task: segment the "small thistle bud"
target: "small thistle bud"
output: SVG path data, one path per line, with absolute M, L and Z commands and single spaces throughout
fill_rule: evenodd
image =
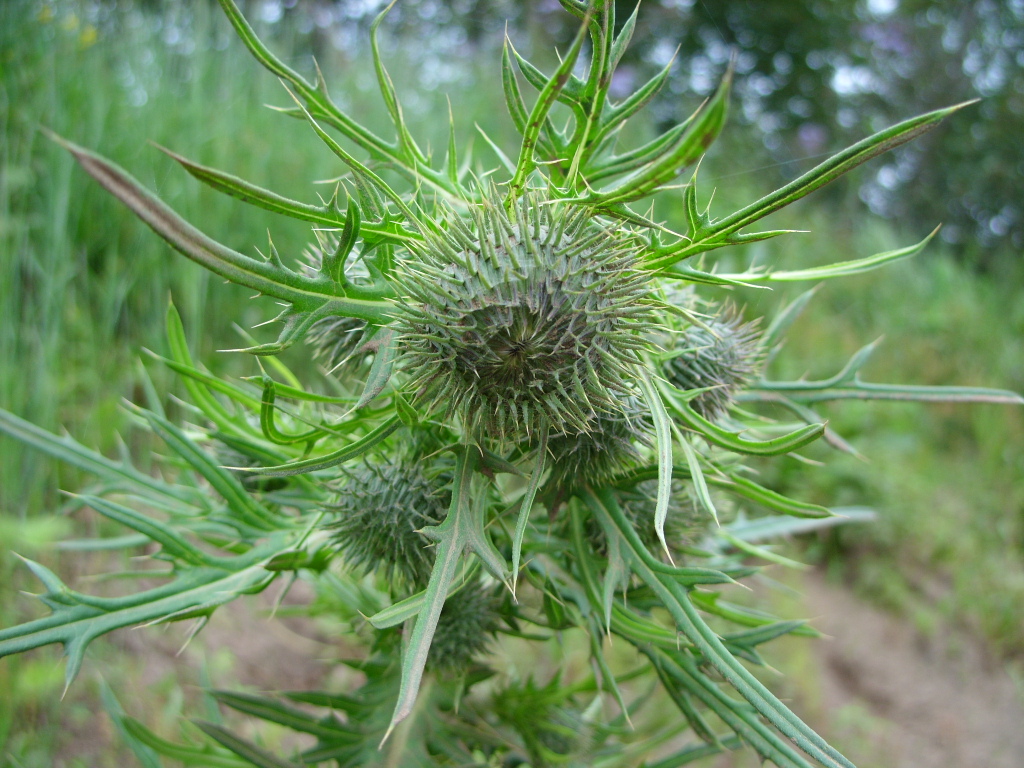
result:
M 314 357 L 323 361 L 329 370 L 334 371 L 350 362 L 357 366 L 362 360 L 360 353 L 366 351 L 362 348 L 366 323 L 358 319 L 340 316 L 322 318 L 314 323 L 306 333 L 305 341 L 314 348 Z M 307 275 L 314 277 L 320 274 L 324 259 L 324 253 L 337 250 L 339 237 L 334 233 L 318 231 L 318 243 L 308 245 L 303 253 L 304 260 L 303 269 Z M 358 282 L 368 275 L 360 262 L 347 270 L 346 277 Z
M 464 587 L 446 601 L 440 614 L 426 664 L 433 670 L 459 672 L 466 670 L 476 656 L 485 651 L 499 624 L 498 601 L 492 592 L 477 584 Z
M 305 338 L 306 342 L 314 348 L 314 357 L 323 361 L 329 370 L 335 371 L 350 364 L 356 367 L 361 360 L 361 355 L 366 353 L 363 342 L 366 323 L 359 319 L 337 316 L 320 319 L 311 326 Z
M 422 586 L 428 581 L 433 563 L 433 555 L 428 542 L 418 531 L 424 527 L 438 524 L 445 518 L 448 502 L 437 491 L 437 485 L 425 477 L 415 460 L 405 457 L 400 460 L 373 465 L 366 463 L 353 473 L 342 487 L 339 500 L 332 508 L 337 518 L 327 527 L 334 532 L 332 538 L 350 565 L 366 572 L 377 571 L 390 580 L 400 575 L 409 585 Z
M 605 479 L 635 463 L 640 458 L 640 447 L 650 445 L 650 424 L 648 416 L 635 397 L 627 399 L 622 411 L 603 415 L 594 421 L 592 429 L 573 435 L 563 435 L 554 437 L 549 441 L 548 450 L 552 463 L 552 470 L 549 482 L 571 488 L 589 482 Z
M 714 387 L 689 401 L 692 408 L 707 419 L 716 420 L 725 413 L 734 400 L 736 393 L 747 385 L 757 371 L 763 359 L 763 353 L 757 321 L 743 323 L 735 310 L 728 306 L 715 318 L 705 323 L 706 329 L 696 325 L 690 326 L 675 344 L 681 351 L 665 363 L 666 378 L 682 391 Z
M 712 519 L 699 508 L 687 485 L 680 481 L 673 481 L 665 526 L 665 539 L 673 550 L 693 543 L 703 535 Z M 641 540 L 648 548 L 655 550 L 662 547 L 654 523 L 657 494 L 657 481 L 650 480 L 618 493 L 621 508 Z
M 638 351 L 645 345 L 640 333 L 650 324 L 650 311 L 644 301 L 649 275 L 637 269 L 637 244 L 629 235 L 592 226 L 584 209 L 541 202 L 530 195 L 516 203 L 513 218 L 498 201 L 475 207 L 469 221 L 451 213 L 399 277 L 407 295 L 397 317 L 410 384 L 429 409 L 445 408 L 447 416 L 458 415 L 467 426 L 500 443 L 516 441 L 547 429 L 553 434 L 576 435 L 593 430 L 597 419 L 622 412 L 622 399 L 629 393 Z

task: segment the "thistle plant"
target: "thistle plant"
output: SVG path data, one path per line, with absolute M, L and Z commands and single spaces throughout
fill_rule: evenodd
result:
M 361 670 L 366 681 L 356 690 L 291 691 L 275 697 L 219 692 L 215 698 L 228 708 L 314 736 L 316 744 L 297 755 L 276 756 L 216 723 L 197 721 L 208 742 L 172 744 L 111 706 L 132 747 L 152 765 L 164 754 L 197 765 L 626 765 L 678 766 L 727 750 L 748 748 L 777 766 L 852 766 L 766 688 L 751 669 L 764 665 L 758 646 L 784 634 L 815 635 L 810 626 L 732 604 L 720 590 L 757 573 L 756 562 L 783 562 L 766 540 L 865 517 L 863 510 L 833 510 L 786 496 L 754 480 L 753 462 L 794 453 L 817 439 L 851 451 L 816 412 L 820 403 L 842 399 L 1022 403 L 1009 391 L 870 383 L 860 378 L 871 344 L 828 380 L 774 381 L 766 369 L 814 290 L 764 318 L 749 318 L 720 298 L 730 287 L 833 279 L 916 255 L 927 243 L 807 270 L 724 273 L 708 267 L 719 249 L 790 234 L 749 227 L 856 166 L 927 131 L 963 104 L 914 117 L 847 148 L 778 190 L 722 218 L 700 206 L 696 165 L 725 125 L 731 74 L 691 117 L 638 146 L 619 146 L 620 131 L 667 83 L 667 68 L 621 101 L 609 96 L 612 75 L 629 43 L 638 12 L 617 24 L 614 3 L 559 0 L 580 29 L 554 71 L 544 72 L 505 44 L 501 86 L 520 145 L 509 153 L 488 138 L 489 160 L 460 153 L 454 128 L 439 160 L 418 144 L 376 43 L 386 9 L 371 27 L 372 56 L 394 138 L 380 137 L 336 105 L 320 72 L 310 83 L 266 48 L 231 0 L 219 1 L 242 42 L 283 84 L 292 101 L 281 112 L 306 122 L 344 172 L 331 198 L 314 205 L 294 200 L 168 151 L 188 173 L 223 194 L 314 226 L 307 256 L 281 255 L 271 242 L 262 258 L 235 252 L 195 229 L 118 165 L 55 135 L 85 170 L 179 252 L 230 281 L 283 303 L 277 339 L 245 350 L 260 359 L 259 374 L 236 381 L 214 377 L 192 358 L 181 321 L 171 305 L 166 356 L 153 356 L 180 376 L 195 413 L 189 425 L 172 423 L 158 403 L 131 407 L 133 420 L 167 445 L 167 470 L 157 478 L 3 412 L 0 430 L 97 476 L 75 501 L 132 530 L 170 564 L 164 585 L 119 597 L 94 597 L 72 590 L 42 564 L 25 562 L 43 584 L 47 616 L 0 631 L 0 656 L 61 642 L 70 686 L 93 639 L 118 628 L 185 620 L 201 627 L 220 605 L 284 579 L 304 578 L 329 597 L 365 654 L 337 661 Z M 541 658 L 556 639 L 578 644 L 591 669 L 573 680 L 538 663 L 495 672 L 493 659 L 518 642 L 518 658 Z M 274 355 L 300 342 L 329 369 L 330 391 L 301 381 Z M 653 217 L 650 200 L 675 194 L 685 208 L 686 228 L 677 232 Z M 608 657 L 608 639 L 634 651 L 629 668 Z M 767 417 L 767 405 L 787 413 L 787 422 Z

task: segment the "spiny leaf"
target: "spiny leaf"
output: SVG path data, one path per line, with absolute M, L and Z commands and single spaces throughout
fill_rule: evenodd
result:
M 701 252 L 728 244 L 728 238 L 742 228 L 784 207 L 832 181 L 853 168 L 934 128 L 942 119 L 973 102 L 966 102 L 951 107 L 930 112 L 900 123 L 873 135 L 840 152 L 788 184 L 744 208 L 714 223 L 698 237 L 674 246 L 665 247 L 660 253 L 652 254 L 647 260 L 647 266 L 652 269 L 660 269 Z
M 194 489 L 168 483 L 140 472 L 126 462 L 117 462 L 83 446 L 69 435 L 57 436 L 0 408 L 0 432 L 57 459 L 96 475 L 106 482 L 113 483 L 115 487 L 127 489 L 146 497 L 164 497 L 187 503 L 201 503 L 201 497 Z
M 786 435 L 762 441 L 749 440 L 716 425 L 699 414 L 687 403 L 675 398 L 669 398 L 672 409 L 685 425 L 710 443 L 741 454 L 765 456 L 780 455 L 791 452 L 823 436 L 825 424 L 813 424 L 802 427 Z
M 293 546 L 294 534 L 282 531 L 270 535 L 265 542 L 243 555 L 218 560 L 219 567 L 191 567 L 179 570 L 177 576 L 169 583 L 140 593 L 114 598 L 91 597 L 69 590 L 50 570 L 39 564 L 25 559 L 26 564 L 48 589 L 40 598 L 53 612 L 48 616 L 0 631 L 0 657 L 55 643 L 63 643 L 67 658 L 66 685 L 70 685 L 80 668 L 86 647 L 94 638 L 119 628 L 175 620 L 210 612 L 216 607 L 238 596 L 265 588 L 276 575 L 262 567 L 269 559 Z
M 408 643 L 403 651 L 401 685 L 398 698 L 384 742 L 398 724 L 411 714 L 420 686 L 431 644 L 443 606 L 463 555 L 468 550 L 474 552 L 489 571 L 503 582 L 507 577 L 506 565 L 485 532 L 483 516 L 484 508 L 483 498 L 472 499 L 472 480 L 479 461 L 479 453 L 475 446 L 458 446 L 451 504 L 448 515 L 441 525 L 425 529 L 422 533 L 435 541 L 436 559 L 426 590 L 423 604 L 416 617 Z
M 384 328 L 375 335 L 376 351 L 362 394 L 351 410 L 358 410 L 368 404 L 384 390 L 391 378 L 398 352 L 398 335 L 392 328 Z
M 542 435 L 540 443 L 537 449 L 537 460 L 527 489 L 522 500 L 513 538 L 512 561 L 512 592 L 515 596 L 521 557 L 522 545 L 529 517 L 540 482 L 541 477 L 546 469 L 548 435 L 546 431 Z
M 662 398 L 654 384 L 650 372 L 647 368 L 643 368 L 638 379 L 639 386 L 650 411 L 655 428 L 658 457 L 658 488 L 654 519 L 655 531 L 667 556 L 669 552 L 664 530 L 667 518 L 669 499 L 671 492 L 672 469 L 673 465 L 671 424 Z
M 692 641 L 706 662 L 712 665 L 759 712 L 774 726 L 809 756 L 832 768 L 855 768 L 852 764 L 805 724 L 772 694 L 734 657 L 700 616 L 691 602 L 688 591 L 676 582 L 651 569 L 648 563 L 650 557 L 608 491 L 603 490 L 595 493 L 588 493 L 587 500 L 591 508 L 606 525 L 618 529 L 630 544 L 634 571 L 656 594 L 675 622 L 679 630 Z
M 731 70 L 725 77 L 716 92 L 688 123 L 687 127 L 670 151 L 620 181 L 613 188 L 594 192 L 581 200 L 586 203 L 601 206 L 638 200 L 651 194 L 677 177 L 681 171 L 696 162 L 715 140 L 725 123 L 731 79 Z
M 570 82 L 572 69 L 577 59 L 586 35 L 587 24 L 585 22 L 578 32 L 565 58 L 557 69 L 541 88 L 536 102 L 527 120 L 515 173 L 509 183 L 509 200 L 515 200 L 521 195 L 528 176 L 536 167 L 535 151 L 540 133 L 553 104 Z
M 273 477 L 284 477 L 313 472 L 332 467 L 361 455 L 385 439 L 403 424 L 397 415 L 390 418 L 365 436 L 336 451 L 326 455 L 277 466 L 254 468 L 242 467 L 238 469 L 257 475 Z
M 218 690 L 211 692 L 216 701 L 235 710 L 264 720 L 282 725 L 295 731 L 312 735 L 322 739 L 347 738 L 352 732 L 342 724 L 340 720 L 332 717 L 324 718 L 313 717 L 307 712 L 268 697 L 249 694 Z
M 334 285 L 328 280 L 311 278 L 277 266 L 270 262 L 253 259 L 230 249 L 213 240 L 188 223 L 119 166 L 48 131 L 48 136 L 71 153 L 87 173 L 128 207 L 160 236 L 182 254 L 228 280 L 290 303 L 300 312 L 309 312 L 328 307 L 332 313 L 379 323 L 385 320 L 388 305 L 377 298 L 349 298 L 338 295 Z

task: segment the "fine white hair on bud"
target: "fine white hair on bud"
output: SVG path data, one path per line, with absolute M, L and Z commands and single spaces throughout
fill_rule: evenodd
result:
M 587 210 L 567 204 L 542 200 L 533 192 L 512 203 L 508 211 L 495 197 L 472 209 L 467 218 L 450 211 L 398 276 L 405 295 L 396 317 L 402 341 L 404 366 L 417 397 L 430 410 L 444 410 L 447 417 L 458 416 L 478 437 L 508 444 L 547 430 L 553 435 L 577 435 L 593 431 L 601 420 L 625 413 L 623 402 L 631 396 L 640 351 L 647 347 L 643 334 L 653 319 L 645 300 L 650 274 L 638 269 L 638 243 L 628 230 L 596 226 Z

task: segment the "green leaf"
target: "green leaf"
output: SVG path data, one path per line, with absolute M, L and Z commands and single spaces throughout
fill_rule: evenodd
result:
M 664 531 L 670 497 L 673 465 L 671 424 L 662 398 L 652 379 L 649 369 L 643 367 L 637 380 L 642 393 L 650 411 L 655 430 L 658 459 L 658 486 L 654 520 L 655 530 L 665 552 L 668 556 L 669 550 Z
M 435 542 L 436 558 L 424 596 L 424 602 L 417 615 L 408 642 L 403 649 L 400 693 L 384 741 L 386 741 L 397 725 L 411 714 L 418 694 L 434 633 L 444 604 L 464 553 L 468 550 L 474 552 L 486 568 L 500 580 L 506 581 L 507 573 L 505 562 L 494 547 L 484 529 L 485 493 L 472 498 L 472 480 L 479 461 L 479 452 L 475 446 L 458 446 L 451 503 L 447 518 L 439 525 L 426 528 L 421 532 Z
M 677 627 L 694 645 L 705 661 L 713 667 L 770 723 L 808 755 L 830 768 L 855 768 L 852 764 L 805 724 L 769 691 L 736 659 L 698 613 L 690 599 L 690 592 L 677 582 L 651 568 L 649 555 L 608 490 L 587 491 L 586 501 L 607 531 L 618 530 L 629 544 L 633 571 L 651 588 L 672 617 Z M 757 721 L 749 718 L 745 720 L 746 727 L 753 727 Z M 779 740 L 775 744 L 786 745 L 785 741 Z
M 845 149 L 778 190 L 703 229 L 697 237 L 663 249 L 649 257 L 646 264 L 648 268 L 657 270 L 699 253 L 730 244 L 730 236 L 754 222 L 784 207 L 821 187 L 855 167 L 934 128 L 942 119 L 973 102 L 966 102 L 947 108 L 933 111 L 900 123 L 877 133 Z
M 760 279 L 776 282 L 789 282 L 809 280 L 820 280 L 847 276 L 870 271 L 877 268 L 918 254 L 930 241 L 938 231 L 937 227 L 925 239 L 914 245 L 899 249 L 879 253 L 865 258 L 794 271 L 781 271 L 765 273 Z M 736 278 L 741 279 L 743 275 Z
M 289 435 L 282 432 L 277 428 L 275 421 L 276 384 L 269 376 L 264 376 L 263 380 L 264 388 L 260 411 L 260 423 L 264 437 L 269 441 L 278 445 L 286 445 L 303 442 L 311 447 L 317 439 L 325 435 L 325 430 L 317 427 L 296 435 Z
M 147 540 L 160 544 L 164 555 L 190 565 L 214 565 L 217 559 L 202 551 L 164 523 L 156 520 L 138 511 L 99 497 L 88 495 L 74 496 L 83 503 L 108 518 L 116 521 L 144 535 Z
M 147 420 L 153 431 L 181 458 L 208 481 L 215 491 L 225 500 L 232 515 L 232 522 L 240 526 L 247 526 L 258 531 L 270 531 L 281 527 L 283 520 L 251 496 L 237 479 L 187 437 L 180 429 L 153 413 L 133 406 L 133 410 Z
M 537 166 L 535 154 L 540 134 L 552 107 L 571 79 L 571 73 L 586 37 L 587 24 L 583 23 L 562 63 L 541 88 L 536 102 L 527 120 L 515 173 L 509 183 L 509 199 L 514 200 L 520 196 L 529 175 Z M 524 62 L 519 59 L 521 68 Z
M 211 239 L 183 219 L 119 166 L 48 131 L 48 136 L 71 153 L 87 173 L 122 202 L 174 248 L 187 257 L 228 280 L 290 303 L 298 312 L 309 313 L 316 311 L 359 318 L 375 323 L 384 323 L 389 306 L 377 296 L 368 295 L 352 298 L 339 295 L 334 284 L 323 278 L 312 278 L 282 267 L 270 261 L 259 261 L 232 250 Z
M 158 754 L 152 747 L 133 737 L 125 725 L 127 718 L 125 711 L 105 680 L 101 679 L 99 684 L 100 698 L 108 717 L 112 720 L 123 741 L 128 745 L 143 768 L 163 768 Z
M 785 557 L 763 547 L 757 546 L 731 535 L 726 531 L 722 530 L 718 534 L 734 547 L 748 555 L 754 556 L 773 563 L 798 570 L 804 570 L 809 567 L 807 564 Z
M 731 80 L 731 71 L 726 74 L 716 92 L 698 111 L 690 121 L 676 144 L 663 156 L 621 180 L 612 188 L 592 193 L 581 201 L 600 206 L 635 201 L 651 194 L 678 177 L 681 172 L 699 159 L 707 150 L 717 137 L 725 123 Z
M 225 172 L 196 163 L 160 145 L 155 146 L 176 161 L 193 177 L 216 190 L 259 208 L 295 219 L 333 228 L 345 227 L 351 212 L 351 204 L 344 217 L 334 206 L 327 205 L 317 206 L 291 200 Z M 405 229 L 398 225 L 381 226 L 373 223 L 364 223 L 362 230 L 380 240 L 411 241 L 422 239 L 418 233 Z
M 521 134 L 525 133 L 528 116 L 525 105 L 511 62 L 509 54 L 510 42 L 506 36 L 503 48 L 502 61 L 502 80 L 506 103 L 509 114 L 517 131 Z
M 201 746 L 181 745 L 159 737 L 135 719 L 125 716 L 122 721 L 124 730 L 130 739 L 129 743 L 135 742 L 159 754 L 170 758 L 192 768 L 252 768 L 251 763 L 233 755 L 222 752 L 209 743 Z
M 418 615 L 426 600 L 428 590 L 424 589 L 379 611 L 366 620 L 374 627 L 381 630 L 397 626 Z M 477 563 L 463 562 L 462 570 L 457 576 L 453 578 L 446 597 L 448 599 L 462 588 L 476 571 Z
M 829 518 L 835 513 L 826 507 L 790 498 L 764 487 L 745 477 L 734 472 L 727 472 L 720 467 L 712 465 L 716 473 L 705 476 L 707 484 L 727 491 L 787 515 L 808 518 Z M 641 482 L 657 478 L 659 469 L 655 466 L 642 468 L 621 475 L 614 479 L 611 484 L 619 488 L 632 488 Z M 693 480 L 688 468 L 674 466 L 673 476 L 680 479 Z
M 233 734 L 223 726 L 195 719 L 193 723 L 205 733 L 227 749 L 259 768 L 301 768 L 298 764 L 280 759 L 263 749 Z
M 163 497 L 186 503 L 201 503 L 201 495 L 194 489 L 168 483 L 140 472 L 127 462 L 116 462 L 83 446 L 69 435 L 59 437 L 0 408 L 0 432 L 59 460 L 94 474 L 118 488 L 122 488 L 149 497 Z
M 339 720 L 332 716 L 317 718 L 304 711 L 268 697 L 219 690 L 212 692 L 213 697 L 220 703 L 242 713 L 254 716 L 266 721 L 278 724 L 297 732 L 310 734 L 324 740 L 333 739 L 346 739 L 352 737 L 352 732 Z
M 390 418 L 363 437 L 336 451 L 322 456 L 271 467 L 240 467 L 239 470 L 258 475 L 272 477 L 284 477 L 313 472 L 332 467 L 359 456 L 369 450 L 389 436 L 403 424 L 397 415 Z
M 819 290 L 819 285 L 802 293 L 773 318 L 762 336 L 762 345 L 769 350 L 769 357 L 771 357 L 784 339 L 786 333 Z
M 521 503 L 512 543 L 512 594 L 515 595 L 521 558 L 522 545 L 530 513 L 540 484 L 540 480 L 546 468 L 546 461 L 548 438 L 548 434 L 544 431 L 537 449 L 537 458 L 535 467 L 530 477 L 530 481 Z
M 426 164 L 427 159 L 414 140 L 405 123 L 403 113 L 392 81 L 384 66 L 379 50 L 378 31 L 381 24 L 397 0 L 392 0 L 377 16 L 371 24 L 370 29 L 371 52 L 379 88 L 398 138 L 398 146 L 402 157 L 410 168 L 415 169 L 421 164 Z
M 706 419 L 691 408 L 688 403 L 674 397 L 668 397 L 669 405 L 686 427 L 695 432 L 710 443 L 741 454 L 764 456 L 780 455 L 791 452 L 823 436 L 825 424 L 813 424 L 802 427 L 788 434 L 779 437 L 761 441 L 749 440 L 720 427 Z
M 397 333 L 391 328 L 384 328 L 374 336 L 376 349 L 372 365 L 364 386 L 363 393 L 351 410 L 358 410 L 368 404 L 384 390 L 391 378 L 398 353 L 399 338 Z
M 86 647 L 95 638 L 119 628 L 170 621 L 209 614 L 218 606 L 240 595 L 263 590 L 276 576 L 262 566 L 275 555 L 291 547 L 295 538 L 292 532 L 279 531 L 273 534 L 263 543 L 243 555 L 218 559 L 219 567 L 191 567 L 180 569 L 172 582 L 137 594 L 113 598 L 93 597 L 72 591 L 50 570 L 30 560 L 23 560 L 48 590 L 38 597 L 53 611 L 48 616 L 0 631 L 0 657 L 55 643 L 62 643 L 68 660 L 65 678 L 68 687 L 80 669 Z

